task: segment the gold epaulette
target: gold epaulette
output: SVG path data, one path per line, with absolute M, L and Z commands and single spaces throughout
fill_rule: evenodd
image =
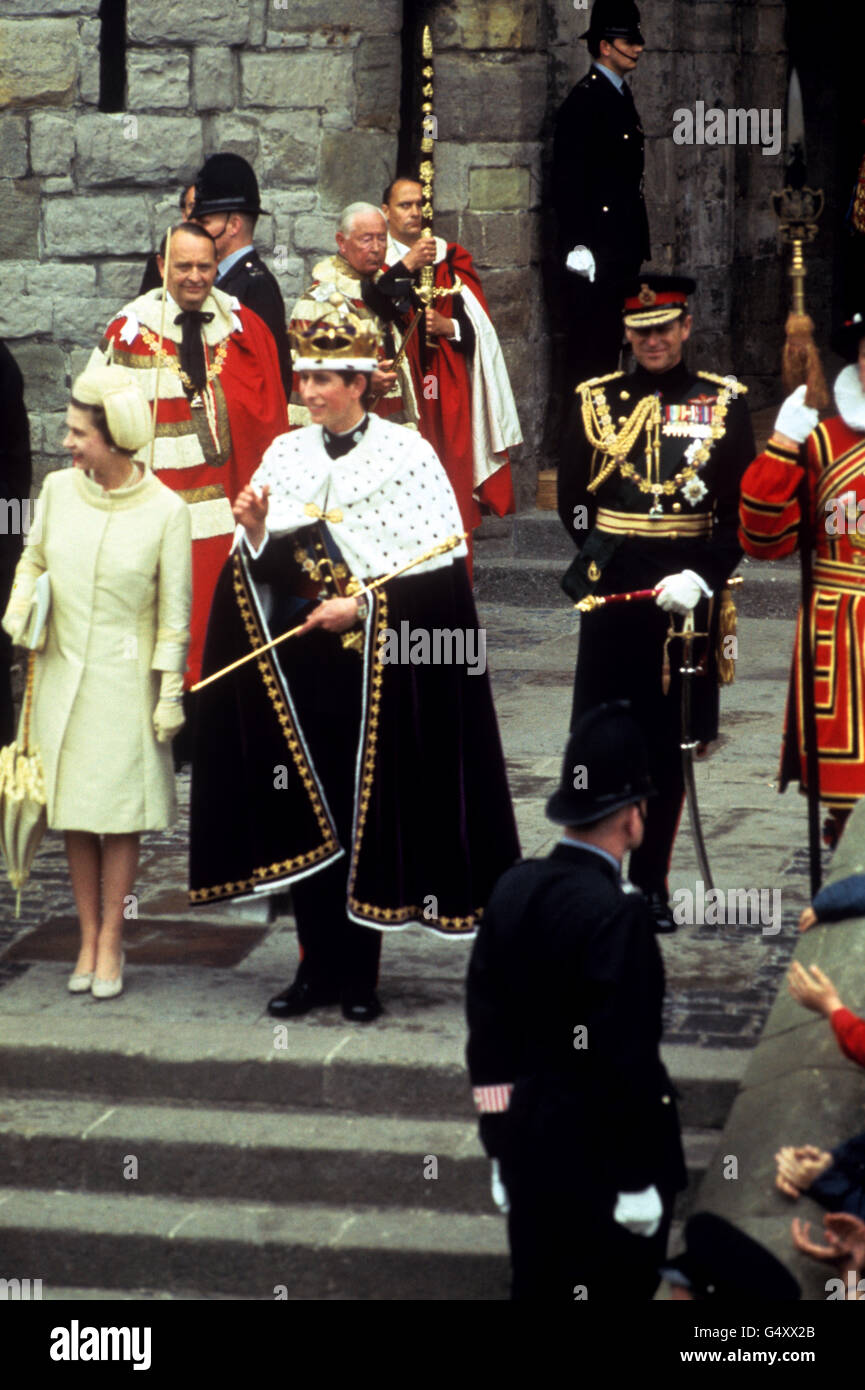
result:
M 592 378 L 577 384 L 574 389 L 574 393 L 576 394 L 587 388 L 591 388 L 599 386 L 622 377 L 626 374 L 620 370 L 603 376 Z
M 730 386 L 734 380 L 736 385 L 732 387 L 736 395 L 741 394 L 747 394 L 749 388 L 739 382 L 730 375 L 725 376 L 705 371 L 698 371 L 697 376 L 718 385 L 725 386 Z

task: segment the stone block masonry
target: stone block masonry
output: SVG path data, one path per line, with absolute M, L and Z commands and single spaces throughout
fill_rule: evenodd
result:
M 292 304 L 319 258 L 333 249 L 335 213 L 354 198 L 376 202 L 396 165 L 403 69 L 402 0 L 335 0 L 325 9 L 309 0 L 127 0 L 126 107 L 117 113 L 100 110 L 100 0 L 16 0 L 0 18 L 0 330 L 26 368 L 28 405 L 37 443 L 36 480 L 58 464 L 56 418 L 69 384 L 110 316 L 136 292 L 141 266 L 174 213 L 178 191 L 211 152 L 228 149 L 245 155 L 257 170 L 265 208 L 255 239 Z M 531 503 L 537 469 L 546 463 L 541 443 L 552 347 L 542 270 L 544 173 L 554 112 L 589 61 L 578 39 L 588 15 L 562 0 L 441 0 L 431 9 L 436 60 L 436 207 L 439 232 L 466 245 L 477 261 L 512 376 L 526 442 L 514 460 L 520 504 Z M 768 270 L 775 252 L 764 202 L 777 160 L 732 158 L 732 152 L 672 148 L 672 110 L 697 98 L 737 106 L 783 104 L 783 5 L 726 0 L 705 4 L 705 39 L 687 0 L 656 0 L 645 17 L 649 50 L 632 84 L 649 136 L 648 187 L 657 266 L 686 265 L 716 286 L 697 312 L 697 341 L 732 341 L 737 302 L 754 322 L 737 339 L 748 347 L 747 364 L 770 389 L 764 344 L 772 329 L 768 296 L 747 294 L 753 256 Z M 731 352 L 720 368 L 740 368 Z

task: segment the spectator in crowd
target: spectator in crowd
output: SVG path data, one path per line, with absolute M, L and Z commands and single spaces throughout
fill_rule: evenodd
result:
M 861 1133 L 829 1152 L 812 1144 L 782 1147 L 775 1156 L 777 1168 L 776 1185 L 781 1192 L 795 1200 L 804 1192 L 832 1212 L 847 1212 L 865 1220 L 865 1133 Z M 858 1017 L 844 1005 L 832 980 L 815 964 L 806 968 L 794 960 L 788 975 L 790 994 L 804 1007 L 823 1016 L 830 1022 L 842 1053 L 861 1066 L 865 1066 L 865 1019 Z

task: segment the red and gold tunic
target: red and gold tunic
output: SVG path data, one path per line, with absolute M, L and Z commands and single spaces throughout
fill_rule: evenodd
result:
M 865 652 L 865 432 L 850 427 L 839 415 L 824 422 L 811 433 L 803 447 L 807 468 L 816 554 L 810 616 L 812 634 L 816 633 L 814 689 L 821 801 L 834 809 L 850 809 L 865 792 L 865 709 L 863 667 Z M 745 471 L 742 481 L 739 537 L 744 550 L 754 558 L 775 559 L 792 553 L 798 547 L 801 512 L 796 490 L 803 475 L 801 450 L 770 445 Z M 802 615 L 800 611 L 794 650 L 780 770 L 780 790 L 793 780 L 808 788 L 804 745 L 803 681 L 800 657 Z
M 201 309 L 214 315 L 202 328 L 208 381 L 204 391 L 190 399 L 181 376 L 179 354 L 182 330 L 175 322 L 179 309 L 169 295 L 167 300 L 162 347 L 160 351 L 161 290 L 152 290 L 126 306 L 109 325 L 90 362 L 112 362 L 133 371 L 145 397 L 151 402 L 158 388 L 157 422 L 152 471 L 191 507 L 193 591 L 187 686 L 198 680 L 208 618 L 216 582 L 230 549 L 235 525 L 230 505 L 252 476 L 269 444 L 287 429 L 287 411 L 273 336 L 255 313 L 221 291 L 212 290 Z M 136 455 L 143 461 L 149 461 L 149 445 Z

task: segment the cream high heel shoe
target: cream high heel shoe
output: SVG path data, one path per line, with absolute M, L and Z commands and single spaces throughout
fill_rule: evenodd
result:
M 117 977 L 110 979 L 104 980 L 94 975 L 91 990 L 93 997 L 97 999 L 109 999 L 117 996 L 123 991 L 123 972 L 125 964 L 125 952 L 121 953 L 120 971 Z
M 69 991 L 74 994 L 90 992 L 94 977 L 94 971 L 83 973 L 74 973 L 69 977 L 67 987 Z

